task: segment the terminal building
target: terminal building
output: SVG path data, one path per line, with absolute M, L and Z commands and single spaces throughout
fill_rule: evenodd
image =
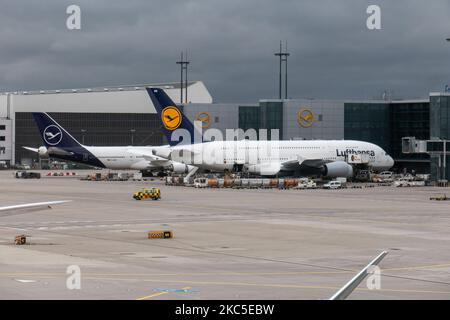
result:
M 201 121 L 204 129 L 215 128 L 221 130 L 225 137 L 226 129 L 278 129 L 280 140 L 301 139 L 360 140 L 374 143 L 385 149 L 396 161 L 395 170 L 400 171 L 406 170 L 421 173 L 431 173 L 435 180 L 450 176 L 450 162 L 447 158 L 446 174 L 437 169 L 437 160 L 427 154 L 402 154 L 402 138 L 414 136 L 418 139 L 450 139 L 450 93 L 432 93 L 426 98 L 418 100 L 364 100 L 360 101 L 350 100 L 292 99 L 284 100 L 259 100 L 252 104 L 226 103 L 215 103 L 206 86 L 200 81 L 188 82 L 188 103 L 183 104 L 184 114 L 193 121 Z M 180 84 L 169 83 L 134 86 L 30 92 L 19 92 L 5 93 L 0 96 L 0 162 L 5 165 L 26 164 L 31 166 L 37 163 L 38 156 L 22 147 L 38 147 L 42 145 L 41 138 L 32 117 L 31 112 L 47 112 L 77 139 L 83 144 L 103 146 L 132 145 L 161 145 L 167 142 L 161 131 L 161 123 L 144 87 L 151 86 L 163 88 L 175 102 L 180 102 Z

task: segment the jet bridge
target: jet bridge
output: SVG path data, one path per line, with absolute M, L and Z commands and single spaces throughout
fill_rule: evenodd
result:
M 438 167 L 437 178 L 438 182 L 447 183 L 448 179 L 447 168 L 447 160 L 450 155 L 450 140 L 437 138 L 433 138 L 429 140 L 418 140 L 414 137 L 402 137 L 402 153 L 407 154 L 428 154 L 432 157 L 437 158 L 438 162 L 437 165 Z

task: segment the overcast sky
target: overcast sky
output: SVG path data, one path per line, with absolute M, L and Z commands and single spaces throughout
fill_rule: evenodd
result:
M 450 45 L 443 40 L 450 36 L 450 0 L 425 1 L 421 0 L 294 0 L 277 1 L 273 0 L 138 0 L 116 1 L 108 0 L 84 1 L 47 0 L 39 1 L 0 1 L 0 91 L 72 88 L 179 81 L 179 67 L 175 64 L 182 49 L 188 49 L 191 62 L 189 75 L 191 80 L 203 80 L 216 102 L 253 102 L 263 98 L 275 98 L 278 94 L 278 63 L 273 54 L 278 49 L 280 40 L 287 40 L 291 56 L 289 60 L 289 96 L 295 98 L 303 97 L 324 98 L 378 98 L 385 89 L 392 90 L 395 98 L 427 97 L 429 91 L 443 91 L 446 84 L 450 84 Z M 369 4 L 381 5 L 382 13 L 382 31 L 369 31 L 366 27 L 366 10 Z M 66 7 L 71 4 L 78 4 L 82 9 L 81 30 L 72 32 L 66 28 Z

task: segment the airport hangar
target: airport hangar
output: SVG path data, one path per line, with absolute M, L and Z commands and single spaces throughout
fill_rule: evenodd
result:
M 201 120 L 204 128 L 217 128 L 225 134 L 225 129 L 280 129 L 280 139 L 334 139 L 361 140 L 375 143 L 383 148 L 395 158 L 397 170 L 413 169 L 418 173 L 431 173 L 433 180 L 442 179 L 442 172 L 438 167 L 438 159 L 426 154 L 402 154 L 402 137 L 412 136 L 425 140 L 433 137 L 450 140 L 450 93 L 431 93 L 428 98 L 416 100 L 363 100 L 359 101 L 345 100 L 298 99 L 278 100 L 261 100 L 252 104 L 226 103 L 215 103 L 206 86 L 200 81 L 188 82 L 188 102 L 183 108 L 186 116 L 192 120 Z M 48 112 L 79 141 L 87 145 L 109 146 L 126 145 L 161 145 L 167 142 L 161 131 L 161 125 L 154 108 L 145 90 L 149 86 L 164 88 L 170 97 L 176 102 L 180 101 L 180 83 L 168 83 L 131 86 L 27 92 L 14 92 L 0 94 L 0 162 L 7 165 L 16 164 L 36 164 L 38 160 L 37 155 L 21 147 L 25 146 L 37 147 L 43 144 L 30 112 Z M 450 159 L 447 158 L 446 177 L 450 177 Z

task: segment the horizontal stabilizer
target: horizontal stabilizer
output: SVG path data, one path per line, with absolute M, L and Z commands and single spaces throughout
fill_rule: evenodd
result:
M 28 147 L 23 146 L 24 149 L 37 153 L 39 152 L 39 149 L 38 148 L 34 148 Z
M 130 149 L 126 151 L 137 156 L 142 156 L 145 160 L 149 161 L 153 165 L 159 165 L 163 166 L 167 164 L 168 165 L 170 160 L 167 159 L 153 154 L 151 151 L 137 149 Z

